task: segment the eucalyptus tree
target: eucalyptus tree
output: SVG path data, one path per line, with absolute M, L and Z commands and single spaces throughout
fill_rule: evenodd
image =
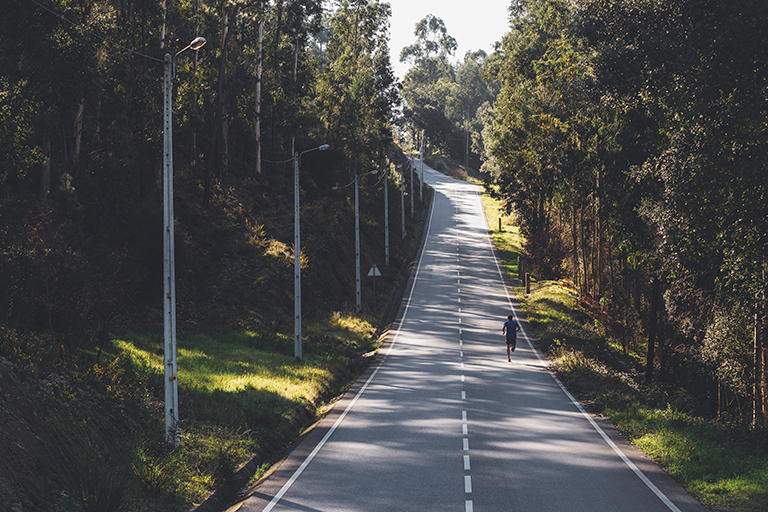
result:
M 350 179 L 365 166 L 377 161 L 383 163 L 385 147 L 392 139 L 392 114 L 398 100 L 396 82 L 390 62 L 388 49 L 390 8 L 388 3 L 365 0 L 343 0 L 331 19 L 332 34 L 326 50 L 326 62 L 317 84 L 317 101 L 324 127 L 325 140 L 344 156 L 345 179 Z
M 574 11 L 567 1 L 531 0 L 517 5 L 518 16 L 512 19 L 511 31 L 505 36 L 497 53 L 485 62 L 484 77 L 488 82 L 494 80 L 500 82 L 500 91 L 495 103 L 493 121 L 486 131 L 487 145 L 498 172 L 494 177 L 508 208 L 518 213 L 523 231 L 528 241 L 528 251 L 541 265 L 540 270 L 545 274 L 558 275 L 564 257 L 560 234 L 554 221 L 554 200 L 562 189 L 574 181 L 570 175 L 577 167 L 580 144 L 575 116 L 580 102 L 577 87 L 583 80 L 572 80 L 585 73 L 579 66 L 577 53 L 572 51 L 567 30 L 572 22 Z
M 477 112 L 482 104 L 494 101 L 494 96 L 482 76 L 482 65 L 487 54 L 481 50 L 476 52 L 467 52 L 463 62 L 459 66 L 456 73 L 456 81 L 453 93 L 449 98 L 447 107 L 448 115 L 464 133 L 463 142 L 463 160 L 466 167 L 470 162 L 471 142 L 472 136 L 482 130 L 482 123 L 477 122 Z
M 399 61 L 411 63 L 411 68 L 404 77 L 402 94 L 406 104 L 402 114 L 408 123 L 411 139 L 418 148 L 421 144 L 423 134 L 432 143 L 447 152 L 454 138 L 455 126 L 447 114 L 447 99 L 454 94 L 455 84 L 455 71 L 449 60 L 457 48 L 456 40 L 449 35 L 443 21 L 430 14 L 416 24 L 414 32 L 416 42 L 402 49 Z

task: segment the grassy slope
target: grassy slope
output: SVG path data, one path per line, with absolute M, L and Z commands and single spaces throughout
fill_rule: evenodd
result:
M 231 188 L 217 190 L 208 208 L 201 208 L 198 182 L 182 173 L 177 178 L 177 304 L 181 449 L 171 451 L 163 439 L 162 312 L 160 272 L 152 239 L 132 246 L 125 281 L 118 283 L 133 300 L 122 304 L 119 321 L 107 327 L 112 336 L 84 349 L 59 349 L 48 334 L 19 333 L 0 324 L 0 419 L 0 427 L 8 442 L 0 443 L 0 502 L 30 510 L 73 512 L 84 510 L 185 511 L 204 500 L 213 489 L 243 484 L 237 471 L 247 466 L 246 477 L 265 471 L 356 377 L 377 345 L 376 327 L 385 328 L 395 304 L 389 298 L 399 296 L 417 248 L 424 219 L 424 205 L 417 202 L 417 215 L 408 217 L 406 238 L 390 236 L 390 266 L 384 266 L 383 205 L 372 181 L 361 193 L 361 252 L 364 271 L 375 261 L 383 275 L 377 279 L 377 313 L 372 313 L 372 282 L 363 277 L 363 312 L 354 312 L 354 214 L 348 191 L 324 194 L 310 186 L 312 173 L 307 171 L 307 190 L 302 189 L 303 361 L 297 365 L 293 356 L 293 313 L 292 202 L 278 192 L 291 189 L 273 172 L 274 183 L 232 180 Z M 399 220 L 399 211 L 390 211 L 390 222 Z M 95 508 L 85 508 L 83 497 Z M 155 234 L 156 224 L 145 229 Z
M 144 487 L 156 490 L 158 495 L 171 494 L 181 511 L 201 502 L 210 491 L 233 481 L 236 471 L 257 454 L 260 467 L 255 476 L 259 476 L 284 450 L 301 431 L 322 413 L 326 404 L 343 390 L 365 365 L 362 353 L 375 349 L 370 323 L 347 315 L 335 315 L 330 321 L 306 327 L 304 357 L 300 365 L 294 361 L 292 336 L 285 334 L 262 335 L 247 331 L 222 334 L 197 334 L 178 337 L 179 386 L 181 423 L 179 451 L 158 450 L 158 440 L 139 443 L 135 453 L 136 475 Z M 147 395 L 156 396 L 162 387 L 162 345 L 156 337 L 127 334 L 112 344 L 134 381 L 147 383 Z M 155 482 L 164 468 L 171 469 L 168 481 Z
M 667 389 L 657 386 L 650 388 L 643 385 L 640 357 L 623 353 L 618 342 L 605 336 L 598 320 L 578 304 L 576 293 L 566 282 L 539 282 L 534 285 L 530 296 L 525 297 L 523 288 L 515 289 L 538 341 L 539 348 L 549 355 L 552 369 L 591 411 L 605 416 L 638 447 L 654 459 L 706 505 L 723 510 L 768 510 L 768 432 L 751 430 L 744 426 L 724 424 L 695 417 L 686 413 L 686 396 L 684 390 Z M 521 249 L 519 233 L 510 227 L 508 218 L 502 220 L 502 232 L 498 231 L 499 203 L 484 192 L 483 199 L 489 225 L 509 276 L 515 283 L 517 257 Z

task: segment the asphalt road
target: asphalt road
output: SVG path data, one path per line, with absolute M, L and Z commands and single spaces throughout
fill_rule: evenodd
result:
M 425 244 L 399 316 L 377 361 L 295 451 L 246 500 L 230 510 L 251 511 L 383 511 L 571 511 L 708 511 L 651 461 L 631 447 L 604 422 L 585 413 L 555 379 L 528 339 L 528 326 L 522 317 L 517 350 L 508 363 L 501 328 L 509 313 L 519 314 L 515 301 L 507 294 L 488 234 L 478 188 L 425 169 L 425 179 L 435 190 Z

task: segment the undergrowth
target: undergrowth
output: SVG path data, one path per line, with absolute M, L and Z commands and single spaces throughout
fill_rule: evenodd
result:
M 503 233 L 493 233 L 497 248 L 534 335 L 538 348 L 548 355 L 551 368 L 569 389 L 592 412 L 606 416 L 612 424 L 639 448 L 653 458 L 705 505 L 723 510 L 768 510 L 768 429 L 751 427 L 728 419 L 711 420 L 696 416 L 691 398 L 684 389 L 667 387 L 662 384 L 644 385 L 643 355 L 637 347 L 627 350 L 627 341 L 614 339 L 600 317 L 593 315 L 589 307 L 582 307 L 574 289 L 568 281 L 534 281 L 529 297 L 517 280 L 517 258 L 521 252 L 518 238 L 514 250 L 508 250 L 510 237 L 503 238 Z M 485 194 L 483 198 L 492 233 L 500 204 Z

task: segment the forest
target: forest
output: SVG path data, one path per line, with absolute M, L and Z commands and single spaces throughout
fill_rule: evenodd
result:
M 3 0 L 0 21 L 0 316 L 0 429 L 11 442 L 0 445 L 0 499 L 11 507 L 35 510 L 119 510 L 93 503 L 108 501 L 135 510 L 186 510 L 235 477 L 235 470 L 258 453 L 268 463 L 357 371 L 371 347 L 376 323 L 413 253 L 424 201 L 393 131 L 400 93 L 388 57 L 389 5 L 361 0 L 325 4 L 317 0 L 286 1 Z M 204 359 L 216 364 L 196 376 L 193 356 L 180 363 L 178 427 L 170 430 L 183 438 L 179 449 L 170 451 L 162 430 L 164 314 L 164 135 L 172 133 L 176 321 L 181 359 L 195 350 L 217 355 Z M 303 361 L 294 359 L 294 192 L 300 195 Z M 368 279 L 356 304 L 355 206 L 360 212 L 359 259 L 365 273 L 374 262 L 381 270 L 378 310 Z M 240 393 L 210 386 L 210 374 L 243 375 L 253 380 L 265 373 L 274 377 L 269 384 L 238 384 Z M 164 94 L 169 89 L 172 126 L 165 128 Z M 172 62 L 170 89 L 164 86 L 166 58 Z M 385 261 L 385 225 L 391 226 Z M 288 374 L 294 381 L 272 391 Z M 301 180 L 296 192 L 294 174 L 298 166 Z
M 515 217 L 526 240 L 525 255 L 536 278 L 566 280 L 625 350 L 644 356 L 646 382 L 679 386 L 696 396 L 696 414 L 763 425 L 767 411 L 765 279 L 768 220 L 766 207 L 768 123 L 768 8 L 763 1 L 747 0 L 726 3 L 706 0 L 514 0 L 509 4 L 510 28 L 492 54 L 468 52 L 459 63 L 450 61 L 457 44 L 439 18 L 428 16 L 416 25 L 417 42 L 401 51 L 401 58 L 412 66 L 402 83 L 402 127 L 415 146 L 483 171 L 488 189 L 502 200 L 506 212 Z
M 44 334 L 64 346 L 92 346 L 124 317 L 155 319 L 153 301 L 161 299 L 162 233 L 163 100 L 164 54 L 173 58 L 171 98 L 179 292 L 180 310 L 207 295 L 205 312 L 228 307 L 248 308 L 248 301 L 222 295 L 201 281 L 214 274 L 214 253 L 235 238 L 258 253 L 268 239 L 277 238 L 279 252 L 291 252 L 294 155 L 328 145 L 330 151 L 306 153 L 302 161 L 302 200 L 308 213 L 305 266 L 337 257 L 329 253 L 335 234 L 327 232 L 350 217 L 351 181 L 356 175 L 378 169 L 404 172 L 405 157 L 394 145 L 392 125 L 399 96 L 387 53 L 389 5 L 362 1 L 345 1 L 325 10 L 321 1 L 159 2 L 134 0 L 110 2 L 11 0 L 4 2 L 0 45 L 0 171 L 3 253 L 0 274 L 5 292 L 0 307 L 3 324 L 14 330 Z M 313 298 L 341 308 L 347 299 L 338 299 L 349 280 L 345 274 Z M 381 201 L 381 179 L 362 190 L 363 202 Z M 208 41 L 201 47 L 187 45 L 201 37 Z M 270 316 L 268 311 L 251 320 L 259 322 Z M 231 294 L 253 293 L 233 288 Z
M 645 380 L 686 388 L 696 399 L 696 413 L 764 426 L 766 418 L 766 257 L 768 246 L 767 174 L 768 126 L 768 5 L 758 1 L 656 0 L 610 1 L 518 0 L 511 3 L 511 28 L 498 49 L 482 64 L 485 81 L 497 83 L 500 91 L 482 131 L 484 167 L 509 211 L 517 216 L 527 241 L 526 250 L 535 274 L 543 279 L 569 279 L 584 301 L 599 309 L 624 349 L 645 353 Z
M 389 3 L 363 0 L 3 0 L 0 21 L 0 345 L 0 355 L 20 361 L 74 361 L 81 350 L 98 356 L 114 334 L 137 327 L 157 331 L 162 321 L 162 270 L 163 64 L 166 53 L 173 59 L 172 98 L 180 329 L 191 331 L 249 329 L 290 332 L 293 180 L 294 156 L 327 144 L 329 151 L 307 153 L 301 161 L 302 274 L 308 280 L 307 313 L 350 309 L 352 253 L 341 247 L 353 214 L 351 181 L 374 170 L 388 170 L 389 186 L 374 177 L 361 189 L 364 226 L 382 226 L 381 187 L 388 186 L 393 213 L 398 211 L 401 192 L 409 194 L 408 230 L 413 235 L 414 190 L 405 153 L 445 157 L 482 173 L 486 187 L 523 229 L 526 259 L 535 278 L 565 282 L 628 353 L 642 354 L 646 383 L 686 389 L 694 414 L 763 427 L 768 417 L 768 347 L 766 317 L 766 271 L 768 248 L 768 4 L 759 0 L 511 0 L 508 29 L 490 54 L 480 50 L 455 57 L 457 43 L 441 19 L 429 13 L 415 25 L 413 44 L 395 53 L 411 67 L 401 82 L 394 76 L 389 55 Z M 404 219 L 402 237 L 392 236 L 394 265 L 407 262 Z M 384 252 L 369 230 L 363 244 Z M 206 45 L 188 45 L 203 36 Z

